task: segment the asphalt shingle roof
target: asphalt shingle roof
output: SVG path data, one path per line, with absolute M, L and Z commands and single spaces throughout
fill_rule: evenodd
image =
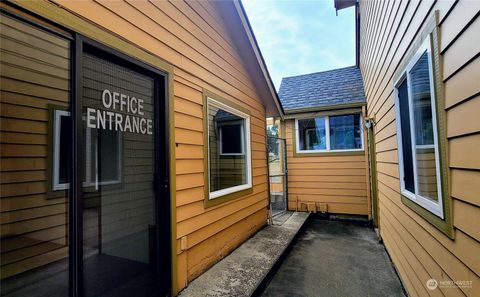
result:
M 278 95 L 285 111 L 297 109 L 321 107 L 350 103 L 365 102 L 365 95 L 363 86 L 363 82 L 360 71 L 356 66 L 349 67 L 303 75 L 283 78 Z

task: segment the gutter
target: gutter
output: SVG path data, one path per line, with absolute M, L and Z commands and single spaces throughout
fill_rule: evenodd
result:
M 290 118 L 294 118 L 294 115 L 297 115 L 301 113 L 307 113 L 316 112 L 327 111 L 343 109 L 355 108 L 359 108 L 367 105 L 367 103 L 365 102 L 356 102 L 352 103 L 344 103 L 340 104 L 332 105 L 317 107 L 311 107 L 305 108 L 291 109 L 286 111 L 285 113 L 285 117 L 286 119 Z

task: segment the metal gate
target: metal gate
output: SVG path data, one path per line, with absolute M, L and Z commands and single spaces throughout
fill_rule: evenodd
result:
M 268 158 L 269 170 L 270 192 L 270 208 L 272 212 L 272 215 L 276 215 L 287 210 L 288 206 L 288 192 L 287 175 L 286 152 L 286 140 L 281 138 L 269 136 L 267 137 L 268 143 Z

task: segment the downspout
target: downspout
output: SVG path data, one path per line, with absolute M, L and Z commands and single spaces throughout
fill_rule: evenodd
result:
M 365 120 L 365 125 L 367 129 L 368 141 L 369 160 L 370 174 L 370 183 L 372 207 L 373 219 L 373 224 L 375 228 L 379 228 L 378 197 L 377 175 L 376 164 L 375 136 L 374 128 L 375 124 L 374 118 L 368 117 Z

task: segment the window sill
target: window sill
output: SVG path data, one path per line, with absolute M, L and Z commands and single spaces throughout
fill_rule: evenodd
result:
M 352 156 L 363 155 L 365 154 L 365 150 L 361 149 L 362 150 L 348 150 L 330 151 L 326 151 L 320 152 L 322 151 L 314 152 L 315 151 L 309 152 L 302 152 L 294 151 L 294 157 L 313 157 L 318 156 L 316 157 L 327 156 Z
M 420 195 L 418 195 L 406 190 L 402 190 L 402 195 L 420 206 L 438 217 L 443 220 L 444 218 L 443 210 L 439 203 L 436 203 Z
M 403 194 L 401 194 L 401 200 L 403 204 L 404 204 L 412 210 L 418 215 L 424 219 L 443 233 L 451 239 L 454 239 L 454 232 L 450 214 L 446 212 L 444 213 L 445 219 L 442 219 L 436 215 L 415 202 Z
M 250 186 L 249 188 L 237 191 L 220 196 L 213 198 L 210 199 L 210 193 L 208 192 L 208 188 L 206 187 L 204 203 L 205 208 L 209 208 L 226 202 L 232 200 L 242 197 L 243 197 L 252 193 L 253 193 L 253 186 Z

